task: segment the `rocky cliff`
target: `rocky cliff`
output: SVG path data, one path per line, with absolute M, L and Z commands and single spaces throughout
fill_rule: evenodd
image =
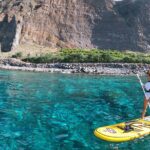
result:
M 30 44 L 34 43 L 54 48 L 58 47 L 77 48 L 91 48 L 114 49 L 123 50 L 146 51 L 150 50 L 150 1 L 148 0 L 124 0 L 119 2 L 115 2 L 112 0 L 0 0 L 0 45 L 2 51 L 9 51 L 16 47 L 17 45 L 22 44 Z

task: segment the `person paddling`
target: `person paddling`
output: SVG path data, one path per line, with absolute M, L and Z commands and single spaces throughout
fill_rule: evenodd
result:
M 147 73 L 148 82 L 146 82 L 144 86 L 145 92 L 144 104 L 143 109 L 142 115 L 142 119 L 144 119 L 147 108 L 149 102 L 150 104 L 150 70 L 148 70 Z

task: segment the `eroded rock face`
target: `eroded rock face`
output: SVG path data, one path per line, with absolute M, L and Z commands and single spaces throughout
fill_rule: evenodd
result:
M 10 0 L 2 0 L 0 3 L 1 8 L 0 19 L 0 42 L 2 51 L 8 51 L 14 48 L 19 44 L 30 43 L 34 43 L 54 48 L 56 47 L 79 48 L 93 48 L 112 49 L 125 50 L 146 51 L 150 51 L 150 29 L 149 31 L 150 23 L 150 0 L 135 0 L 137 1 L 130 0 L 126 0 L 119 2 L 115 2 L 112 0 Z

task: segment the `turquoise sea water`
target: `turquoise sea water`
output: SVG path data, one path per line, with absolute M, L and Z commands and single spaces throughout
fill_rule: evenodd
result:
M 101 126 L 118 123 L 123 121 L 127 121 L 141 116 L 143 101 L 143 94 L 137 79 L 133 76 L 105 76 L 83 75 L 73 75 L 59 74 L 39 73 L 19 72 L 11 71 L 0 71 L 0 150 L 93 150 L 126 149 L 135 150 L 133 149 L 150 150 L 150 135 L 144 138 L 129 142 L 117 144 L 107 142 L 97 139 L 93 134 L 93 130 L 98 127 Z

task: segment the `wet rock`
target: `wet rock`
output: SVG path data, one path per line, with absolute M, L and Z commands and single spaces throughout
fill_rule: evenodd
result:
M 125 75 L 139 73 L 143 73 L 150 68 L 150 65 L 146 64 L 136 64 L 118 63 L 49 63 L 41 64 L 27 63 L 17 59 L 12 58 L 10 59 L 6 59 L 0 60 L 0 68 L 3 69 L 15 70 L 34 71 L 45 72 L 64 73 L 81 73 L 96 74 L 121 75 Z

